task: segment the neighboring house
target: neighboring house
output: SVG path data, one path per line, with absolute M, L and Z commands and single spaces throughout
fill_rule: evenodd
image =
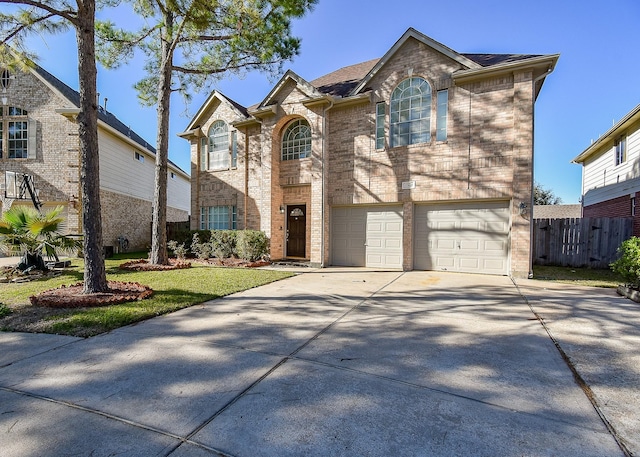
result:
M 582 214 L 582 208 L 580 204 L 558 204 L 554 205 L 534 205 L 533 210 L 533 219 L 557 219 L 576 218 L 580 218 Z
M 45 210 L 63 205 L 67 234 L 82 234 L 82 221 L 78 125 L 75 120 L 79 110 L 79 94 L 39 66 L 35 66 L 26 72 L 15 72 L 0 68 L 1 97 L 0 114 L 0 205 L 3 212 L 15 204 L 31 205 L 31 201 L 10 198 L 15 184 L 13 177 L 27 173 L 33 177 L 34 185 Z M 112 246 L 118 251 L 118 237 L 126 238 L 130 249 L 143 249 L 150 245 L 152 206 L 154 189 L 155 149 L 105 109 L 100 106 L 98 130 L 103 238 L 105 246 Z M 188 221 L 190 201 L 190 177 L 173 163 L 169 167 L 167 221 Z
M 532 200 L 533 106 L 546 76 L 554 69 L 558 55 L 460 54 L 410 28 L 382 58 L 346 67 L 310 82 L 289 70 L 258 105 L 246 109 L 218 92 L 213 92 L 181 135 L 191 143 L 192 229 L 259 229 L 271 236 L 271 259 L 306 259 L 318 266 L 338 265 L 380 268 L 441 270 L 525 276 L 531 271 L 530 240 L 530 211 Z
M 640 215 L 637 207 L 640 203 L 640 105 L 638 105 L 596 141 L 594 142 L 572 161 L 582 165 L 582 201 L 584 217 L 634 217 L 633 235 L 640 236 Z

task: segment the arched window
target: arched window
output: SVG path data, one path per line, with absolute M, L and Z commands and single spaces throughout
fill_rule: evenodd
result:
M 430 141 L 431 93 L 431 87 L 427 81 L 419 77 L 412 77 L 401 82 L 392 93 L 390 108 L 390 139 L 391 147 L 428 142 Z
M 292 160 L 306 158 L 311 155 L 311 130 L 308 122 L 303 119 L 298 119 L 288 125 L 284 133 L 282 141 L 282 160 Z
M 230 156 L 228 128 L 226 122 L 219 120 L 213 123 L 210 128 L 208 134 L 209 144 L 208 153 L 209 155 L 208 159 L 209 163 L 207 169 L 214 170 L 228 169 Z

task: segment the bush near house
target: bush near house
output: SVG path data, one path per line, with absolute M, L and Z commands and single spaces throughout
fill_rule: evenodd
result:
M 620 275 L 626 282 L 630 286 L 634 288 L 640 288 L 640 237 L 631 237 L 623 242 L 618 249 L 619 258 L 610 265 L 612 270 Z
M 212 230 L 211 233 L 210 243 L 212 251 L 215 257 L 219 259 L 223 259 L 237 256 L 236 245 L 237 236 L 236 235 L 238 232 L 231 230 Z
M 256 261 L 267 257 L 269 252 L 269 239 L 264 232 L 252 230 L 244 230 L 238 232 L 237 235 L 236 245 L 238 257 L 248 261 Z
M 172 240 L 171 246 L 180 246 L 183 238 L 189 239 L 190 243 L 184 242 L 185 246 L 189 246 L 189 253 L 201 259 L 217 258 L 222 259 L 234 257 L 249 261 L 254 261 L 267 258 L 269 253 L 269 239 L 264 232 L 253 230 L 213 230 L 209 231 L 199 230 L 192 230 L 180 240 Z

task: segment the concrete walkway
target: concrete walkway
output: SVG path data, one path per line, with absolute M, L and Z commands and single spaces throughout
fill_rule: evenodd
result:
M 577 313 L 585 293 L 589 298 L 592 290 L 570 294 L 564 286 L 558 291 L 525 282 L 516 287 L 510 278 L 428 272 L 386 272 L 335 268 L 311 271 L 286 280 L 196 306 L 89 339 L 46 335 L 0 334 L 0 454 L 14 456 L 69 455 L 194 456 L 624 456 L 624 452 L 574 377 L 549 335 L 530 307 L 542 314 L 554 314 L 556 300 Z M 626 406 L 637 400 L 637 387 L 625 390 L 608 383 L 601 394 Z M 607 333 L 613 341 L 624 322 L 638 317 L 638 309 L 625 313 Z M 561 345 L 563 332 L 574 333 L 575 327 L 554 327 L 548 316 L 544 321 Z M 638 341 L 630 339 L 610 346 L 615 350 L 638 353 Z M 592 312 L 607 320 L 595 298 L 580 317 L 587 323 Z M 640 435 L 632 420 L 623 431 L 624 446 L 636 444 L 625 434 Z M 637 336 L 639 327 L 629 323 L 622 329 Z M 616 375 L 625 370 L 625 360 L 616 359 Z M 607 371 L 601 365 L 594 370 L 605 380 Z M 629 368 L 623 381 L 633 383 L 633 371 Z M 594 361 L 585 356 L 586 371 Z M 634 352 L 625 346 L 635 344 Z

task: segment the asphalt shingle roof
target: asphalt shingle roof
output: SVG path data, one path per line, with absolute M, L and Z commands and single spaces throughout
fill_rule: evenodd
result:
M 371 70 L 380 60 L 380 58 L 344 67 L 335 71 L 320 77 L 310 82 L 315 87 L 321 92 L 328 95 L 344 97 L 348 95 Z M 538 55 L 522 54 L 460 54 L 484 67 L 486 67 L 528 59 L 529 58 L 538 57 Z
M 122 122 L 114 115 L 101 107 L 98 110 L 98 118 L 105 123 L 149 151 L 155 154 L 156 149 L 143 138 Z M 33 70 L 71 102 L 76 108 L 80 108 L 80 97 L 79 93 L 45 70 L 37 64 Z

